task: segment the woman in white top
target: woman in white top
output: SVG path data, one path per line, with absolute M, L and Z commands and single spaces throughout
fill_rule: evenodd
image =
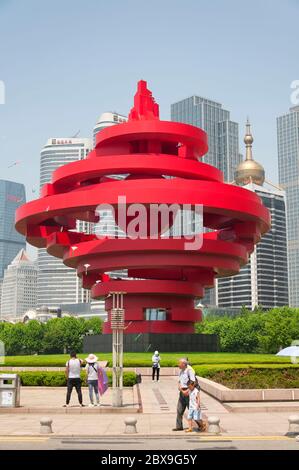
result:
M 158 351 L 155 351 L 154 355 L 152 357 L 152 379 L 154 382 L 155 378 L 155 374 L 157 377 L 157 381 L 159 381 L 160 367 L 160 363 L 161 359 Z
M 99 370 L 98 359 L 94 354 L 90 354 L 86 359 L 87 364 L 85 369 L 86 369 L 88 387 L 89 389 L 90 407 L 96 406 L 100 406 L 100 402 L 98 386 L 98 372 Z M 96 399 L 96 404 L 94 404 L 94 400 L 93 393 L 94 391 Z

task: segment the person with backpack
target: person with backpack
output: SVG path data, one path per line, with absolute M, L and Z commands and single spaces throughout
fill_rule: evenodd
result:
M 181 358 L 179 361 L 178 366 L 180 370 L 179 375 L 178 389 L 179 391 L 179 397 L 177 405 L 177 411 L 176 426 L 173 431 L 183 431 L 183 416 L 187 407 L 189 410 L 189 383 L 192 382 L 194 383 L 196 388 L 199 388 L 198 381 L 194 372 L 193 368 L 188 364 L 188 360 L 185 358 Z M 196 421 L 199 427 L 201 425 Z
M 152 357 L 152 379 L 154 382 L 155 378 L 155 374 L 157 377 L 157 381 L 159 381 L 160 369 L 160 363 L 161 359 L 158 351 L 155 351 L 153 356 Z
M 84 365 L 83 361 L 77 357 L 76 352 L 72 351 L 70 355 L 70 359 L 66 362 L 66 371 L 65 371 L 67 379 L 67 388 L 66 403 L 63 407 L 68 407 L 69 405 L 73 388 L 75 387 L 77 393 L 80 406 L 83 407 L 83 402 L 81 384 L 81 369 Z
M 100 406 L 99 387 L 98 388 L 99 374 L 99 369 L 98 358 L 94 354 L 90 354 L 86 359 L 86 367 L 87 383 L 88 385 L 90 402 L 89 407 Z M 94 402 L 94 395 L 95 393 L 96 405 Z

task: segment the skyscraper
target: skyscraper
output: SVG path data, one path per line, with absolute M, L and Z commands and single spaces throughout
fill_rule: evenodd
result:
M 100 224 L 93 224 L 93 230 L 97 235 L 102 236 L 108 236 L 121 237 L 123 233 L 120 228 L 116 224 L 113 215 L 110 210 L 103 210 L 99 212 L 100 218 Z M 96 141 L 96 135 L 104 129 L 108 127 L 127 122 L 128 118 L 126 116 L 119 114 L 115 112 L 105 112 L 101 114 L 101 115 L 93 129 L 93 143 L 95 147 Z M 105 300 L 91 300 L 91 308 L 100 311 L 102 315 L 105 310 Z M 121 278 L 122 277 L 127 277 L 127 271 L 121 270 L 113 272 L 112 276 Z M 123 179 L 125 175 L 110 175 L 111 178 L 119 179 Z
M 56 307 L 65 304 L 79 303 L 89 301 L 88 292 L 81 288 L 80 281 L 76 273 L 73 269 L 66 267 L 60 259 L 51 257 L 44 248 L 38 251 L 38 261 L 37 304 L 39 306 L 45 305 L 49 307 Z M 92 143 L 90 139 L 84 138 L 52 138 L 47 141 L 41 152 L 40 169 L 40 183 L 41 187 L 45 184 L 50 182 L 53 173 L 58 167 L 77 160 L 85 159 L 87 155 L 92 149 Z M 88 224 L 82 223 L 82 226 L 76 228 L 79 230 L 89 231 Z
M 102 113 L 94 127 L 93 132 L 93 143 L 95 146 L 95 142 L 96 134 L 105 128 L 113 125 L 122 123 L 127 121 L 128 118 L 126 116 L 119 114 L 115 112 L 104 112 L 106 113 Z
M 242 156 L 239 152 L 239 133 L 238 124 L 230 120 L 230 112 L 222 108 L 220 103 L 198 96 L 194 95 L 171 105 L 171 120 L 190 124 L 201 128 L 208 134 L 209 152 L 201 159 L 206 163 L 213 165 L 223 172 L 225 182 L 232 182 L 234 178 L 234 172 L 237 166 L 242 161 Z M 202 302 L 208 305 L 215 305 L 216 302 L 215 289 L 207 290 Z
M 0 278 L 2 278 L 5 269 L 21 249 L 26 247 L 25 238 L 18 233 L 15 229 L 15 212 L 18 207 L 26 202 L 25 188 L 23 184 L 10 181 L 0 180 Z
M 265 174 L 263 167 L 257 162 L 253 160 L 252 151 L 253 138 L 251 132 L 249 123 L 247 123 L 244 141 L 246 145 L 246 159 L 237 168 L 235 175 L 235 183 L 255 192 L 262 200 L 264 205 L 268 208 L 271 214 L 272 226 L 270 231 L 262 237 L 260 243 L 256 245 L 254 250 L 250 257 L 250 262 L 240 270 L 239 274 L 233 277 L 217 279 L 217 302 L 219 307 L 230 308 L 244 306 L 252 310 L 256 307 L 261 306 L 265 308 L 270 308 L 288 305 L 288 276 L 287 253 L 286 217 L 285 192 L 276 187 L 272 183 L 266 182 L 268 187 L 264 186 Z
M 192 96 L 171 105 L 171 120 L 190 124 L 201 128 L 206 131 L 208 135 L 209 149 L 208 153 L 203 157 L 203 161 L 216 167 L 223 172 L 225 181 L 229 182 L 233 181 L 235 169 L 242 159 L 239 149 L 238 124 L 230 120 L 230 112 L 222 108 L 221 104 L 214 101 L 197 96 Z
M 279 184 L 286 191 L 287 214 L 287 223 L 288 245 L 290 305 L 294 307 L 299 307 L 299 105 L 290 109 L 288 113 L 277 118 L 277 134 L 278 154 Z
M 11 263 L 6 269 L 4 273 L 1 298 L 1 310 L 0 319 L 11 320 L 21 319 L 25 312 L 31 308 L 35 308 L 37 299 L 37 264 L 29 259 L 24 249 L 21 249 L 20 251 Z

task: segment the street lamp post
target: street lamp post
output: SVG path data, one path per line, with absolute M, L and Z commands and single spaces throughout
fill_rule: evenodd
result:
M 112 370 L 113 382 L 112 381 L 113 389 L 112 405 L 115 407 L 119 407 L 123 406 L 123 341 L 124 319 L 124 315 L 125 313 L 123 299 L 124 292 L 111 292 L 112 298 L 111 320 L 112 336 L 113 372 Z

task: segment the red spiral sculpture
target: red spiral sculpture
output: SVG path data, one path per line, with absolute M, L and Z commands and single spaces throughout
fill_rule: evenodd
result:
M 203 296 L 205 287 L 213 287 L 215 277 L 230 276 L 238 273 L 262 235 L 270 229 L 270 217 L 269 212 L 255 193 L 223 182 L 222 173 L 217 169 L 198 160 L 208 151 L 206 132 L 187 124 L 159 120 L 159 109 L 144 81 L 140 81 L 128 122 L 106 128 L 97 134 L 96 147 L 85 160 L 77 161 L 61 167 L 54 172 L 51 184 L 44 185 L 40 199 L 29 202 L 18 209 L 16 216 L 16 228 L 33 246 L 46 248 L 49 253 L 62 259 L 65 265 L 74 268 L 82 279 L 83 287 L 90 289 L 93 299 L 106 298 L 106 310 L 112 310 L 110 292 L 125 292 L 125 315 L 126 333 L 144 332 L 165 333 L 194 333 L 194 323 L 201 320 L 201 311 L 194 308 L 195 299 Z M 139 239 L 100 237 L 76 231 L 77 221 L 97 222 L 96 208 L 101 204 L 107 203 L 116 208 L 119 195 L 125 196 L 127 206 L 141 202 L 147 209 L 151 203 L 203 205 L 203 226 L 213 230 L 203 234 L 203 245 L 195 250 L 186 248 L 185 238 L 164 238 L 160 235 L 166 229 L 160 224 L 156 238 L 143 238 Z M 167 319 L 154 321 L 146 320 L 145 311 L 149 308 L 163 308 Z M 114 279 L 106 274 L 121 269 L 128 269 L 129 279 Z M 117 180 L 110 175 L 123 174 L 125 179 Z M 105 333 L 111 332 L 109 319 L 104 328 Z M 116 219 L 126 233 L 127 227 L 120 224 L 116 210 Z

